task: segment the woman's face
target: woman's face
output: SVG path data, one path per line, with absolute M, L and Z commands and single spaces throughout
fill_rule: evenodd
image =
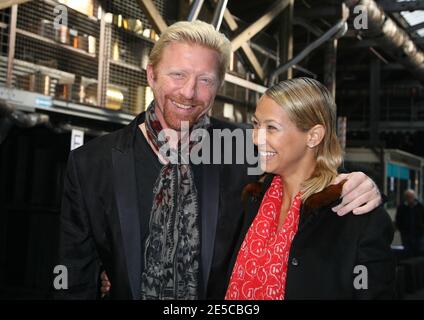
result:
M 283 106 L 278 105 L 274 100 L 265 95 L 259 101 L 252 121 L 254 126 L 253 137 L 253 141 L 258 147 L 260 158 L 261 169 L 267 172 L 282 175 L 287 175 L 297 172 L 304 162 L 305 157 L 310 151 L 307 145 L 308 137 L 308 132 L 301 132 L 289 118 Z

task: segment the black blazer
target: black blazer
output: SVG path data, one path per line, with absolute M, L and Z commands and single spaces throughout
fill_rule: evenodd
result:
M 312 196 L 301 206 L 298 231 L 293 240 L 289 257 L 287 274 L 285 299 L 389 299 L 394 298 L 395 264 L 390 247 L 394 232 L 391 220 L 386 212 L 381 206 L 369 213 L 362 215 L 354 215 L 350 213 L 341 218 L 330 209 L 338 203 L 342 189 L 342 184 L 335 186 L 331 186 Z M 261 188 L 249 186 L 250 192 L 246 198 L 246 216 L 240 238 L 237 245 L 237 252 L 260 206 L 262 198 L 272 181 L 273 175 L 267 175 Z M 365 274 L 360 268 L 355 271 L 355 266 L 366 266 L 368 274 L 368 289 L 356 290 L 353 284 L 356 276 Z M 231 261 L 232 267 L 236 261 L 236 252 Z
M 59 259 L 58 263 L 68 268 L 68 289 L 55 292 L 55 298 L 72 299 L 95 299 L 99 297 L 99 274 L 101 266 L 105 269 L 111 282 L 110 299 L 136 299 L 140 298 L 141 258 L 141 238 L 140 225 L 149 221 L 140 221 L 140 213 L 138 207 L 133 142 L 138 129 L 137 123 L 144 120 L 144 114 L 140 114 L 135 120 L 121 130 L 95 139 L 72 152 L 69 157 L 62 204 Z M 226 286 L 225 276 L 229 271 L 230 261 L 241 230 L 243 213 L 240 197 L 243 186 L 256 178 L 246 174 L 246 165 L 209 164 L 192 166 L 195 173 L 200 175 L 201 179 L 199 194 L 201 221 L 201 271 L 202 275 L 201 298 L 224 298 Z M 211 118 L 212 125 L 211 129 L 238 129 L 235 125 Z M 229 150 L 235 155 L 236 149 L 233 144 Z M 212 138 L 211 147 L 215 144 Z

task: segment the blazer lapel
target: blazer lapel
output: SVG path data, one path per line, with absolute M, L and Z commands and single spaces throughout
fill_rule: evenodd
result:
M 125 130 L 129 130 L 123 133 L 122 138 L 112 150 L 113 172 L 113 176 L 115 196 L 119 214 L 124 253 L 126 258 L 126 264 L 131 291 L 134 299 L 138 299 L 140 292 L 141 270 L 141 254 L 140 215 L 138 206 L 137 189 L 134 158 L 133 142 L 135 131 L 138 127 L 136 118 Z
M 219 197 L 220 169 L 220 165 L 202 165 L 201 191 L 200 196 L 201 205 L 200 209 L 201 215 L 201 265 L 205 292 L 207 292 L 207 285 L 211 267 L 215 241 L 218 216 L 219 214 Z

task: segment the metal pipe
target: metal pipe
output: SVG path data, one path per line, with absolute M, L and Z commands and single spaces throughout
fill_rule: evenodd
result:
M 346 0 L 345 3 L 352 11 L 358 5 L 363 6 L 367 13 L 368 21 L 368 29 L 361 30 L 361 33 L 368 39 L 376 38 L 376 42 L 380 44 L 402 64 L 408 68 L 420 81 L 424 81 L 424 52 L 418 48 L 410 36 L 387 15 L 382 8 L 380 8 L 374 0 Z
M 195 1 L 192 6 L 190 10 L 189 16 L 188 16 L 187 20 L 189 21 L 193 21 L 197 19 L 202 7 L 204 0 L 195 0 Z
M 219 30 L 222 23 L 223 18 L 224 14 L 228 1 L 229 0 L 219 0 L 219 1 L 215 10 L 213 18 L 211 24 L 216 28 L 214 29 Z

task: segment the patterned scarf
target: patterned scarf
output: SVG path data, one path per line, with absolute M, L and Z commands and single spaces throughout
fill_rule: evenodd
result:
M 275 176 L 271 185 L 266 192 L 263 199 L 257 215 L 249 229 L 242 244 L 237 257 L 225 298 L 227 300 L 283 300 L 285 295 L 285 289 L 288 261 L 292 241 L 298 229 L 299 213 L 301 202 L 300 192 L 295 198 L 280 231 L 278 228 L 279 219 L 282 202 L 283 192 L 281 177 Z
M 146 239 L 144 261 L 145 268 L 142 274 L 141 293 L 141 299 L 145 300 L 152 299 L 160 299 L 164 300 L 173 299 L 189 300 L 198 298 L 199 271 L 200 259 L 200 242 L 199 219 L 198 196 L 194 181 L 193 173 L 189 164 L 173 164 L 169 161 L 161 170 L 153 189 L 153 204 L 150 216 L 149 233 Z M 159 137 L 162 127 L 155 113 L 153 101 L 146 111 L 145 122 L 147 134 L 150 141 L 158 151 L 168 142 L 160 141 Z M 206 114 L 191 129 L 207 128 L 211 121 Z M 180 150 L 181 142 L 177 150 L 171 150 L 171 156 L 182 156 Z M 191 148 L 196 142 L 190 142 Z

